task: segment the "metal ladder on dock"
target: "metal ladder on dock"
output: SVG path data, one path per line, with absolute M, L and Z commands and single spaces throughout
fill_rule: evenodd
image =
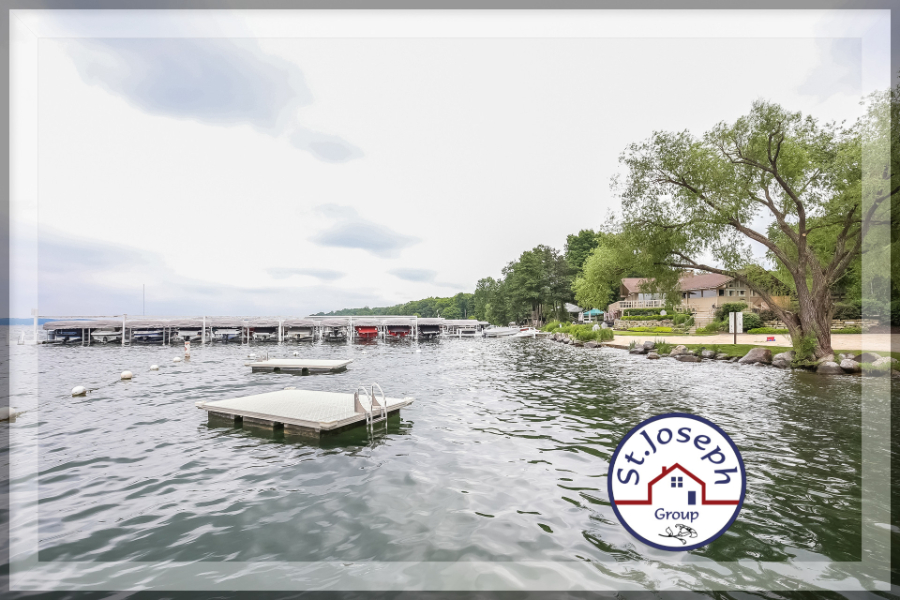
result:
M 356 412 L 365 412 L 367 430 L 370 436 L 374 436 L 374 425 L 378 423 L 384 422 L 384 433 L 387 433 L 387 426 L 388 414 L 385 395 L 379 384 L 373 382 L 372 386 L 368 389 L 363 385 L 359 385 L 354 393 L 354 402 Z M 360 389 L 368 397 L 369 403 L 369 407 L 364 406 L 360 400 Z M 381 401 L 379 402 L 375 394 L 376 386 L 381 394 Z

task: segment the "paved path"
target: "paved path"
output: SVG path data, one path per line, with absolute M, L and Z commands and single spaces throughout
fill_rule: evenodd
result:
M 900 351 L 900 335 L 894 334 L 834 334 L 832 338 L 832 348 L 837 351 L 846 350 L 893 351 Z M 615 336 L 613 343 L 625 345 L 634 340 L 640 343 L 647 341 L 663 340 L 675 344 L 717 344 L 722 345 L 735 343 L 733 334 L 722 334 L 698 336 L 668 336 L 664 334 L 636 335 L 619 335 Z M 768 335 L 764 334 L 738 334 L 736 343 L 768 346 L 791 347 L 790 336 L 781 334 Z M 775 342 L 767 342 L 766 337 L 775 337 Z

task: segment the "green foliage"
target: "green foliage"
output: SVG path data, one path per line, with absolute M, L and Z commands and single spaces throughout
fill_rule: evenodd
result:
M 787 334 L 790 332 L 786 329 L 767 327 L 759 327 L 751 329 L 746 333 L 755 334 Z
M 727 330 L 727 325 L 720 322 L 714 321 L 705 326 L 697 328 L 696 333 L 715 333 L 719 332 L 723 330 Z
M 844 328 L 835 330 L 835 329 L 831 330 L 831 334 L 861 334 L 863 331 L 861 327 L 846 327 Z
M 669 354 L 674 347 L 674 344 L 668 342 L 662 339 L 658 339 L 654 340 L 655 350 L 661 355 L 665 354 Z
M 593 330 L 593 324 L 578 324 L 564 323 L 557 321 L 552 321 L 540 329 L 544 331 L 555 333 L 564 333 L 582 341 L 611 341 L 614 337 L 614 330 L 607 328 L 601 328 L 597 330 Z
M 628 349 L 631 350 L 635 349 L 637 345 L 637 341 L 636 340 L 632 340 L 629 342 Z
M 859 320 L 862 316 L 862 306 L 860 300 L 845 302 L 835 303 L 834 307 L 833 318 L 839 320 Z
M 808 335 L 801 335 L 792 340 L 795 353 L 795 357 L 792 363 L 798 366 L 809 366 L 805 363 L 815 359 L 815 352 L 817 344 L 815 337 Z
M 730 303 L 725 303 L 718 307 L 714 314 L 715 321 L 727 321 L 729 317 L 729 312 L 742 312 L 748 309 L 747 304 L 742 302 L 728 302 Z
M 659 315 L 662 309 L 660 308 L 645 308 L 643 309 L 627 309 L 623 310 L 623 316 L 630 316 L 653 315 Z
M 759 328 L 764 326 L 763 322 L 759 315 L 754 313 L 744 313 L 743 318 L 743 330 L 747 331 L 751 329 Z
M 451 297 L 430 297 L 425 299 L 387 307 L 381 307 L 347 308 L 326 313 L 321 311 L 315 316 L 359 316 L 382 315 L 417 315 L 424 318 L 441 317 L 459 319 L 475 316 L 475 294 L 460 293 Z M 458 316 L 448 316 L 448 310 L 451 315 Z
M 767 322 L 777 320 L 778 318 L 777 314 L 773 311 L 769 309 L 763 309 L 758 314 L 760 318 L 763 322 Z
M 891 325 L 896 326 L 900 326 L 900 299 L 896 300 L 893 300 L 890 305 L 890 321 Z M 897 283 L 900 285 L 900 282 Z
M 636 274 L 629 257 L 633 250 L 628 240 L 622 239 L 617 234 L 601 233 L 597 237 L 598 243 L 584 262 L 581 273 L 577 274 L 571 287 L 575 294 L 575 300 L 580 306 L 593 307 L 605 310 L 609 304 L 618 301 L 621 277 L 632 276 Z
M 564 251 L 564 255 L 570 271 L 574 273 L 580 272 L 585 261 L 592 251 L 598 244 L 598 234 L 590 229 L 585 229 L 576 234 L 571 234 L 567 236 Z
M 634 327 L 627 330 L 633 332 L 638 332 L 661 333 L 672 333 L 672 327 Z
M 640 315 L 636 316 L 623 316 L 621 320 L 632 321 L 672 321 L 673 317 L 669 316 L 651 315 Z

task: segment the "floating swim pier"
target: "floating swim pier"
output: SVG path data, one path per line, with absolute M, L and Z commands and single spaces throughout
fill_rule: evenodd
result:
M 253 372 L 279 372 L 305 374 L 310 373 L 335 372 L 346 369 L 347 365 L 353 361 L 353 359 L 340 360 L 327 360 L 284 358 L 273 358 L 247 363 L 251 368 Z
M 386 398 L 378 385 L 374 384 L 370 389 L 360 386 L 355 393 L 340 393 L 300 390 L 285 390 L 231 399 L 196 403 L 197 408 L 207 411 L 210 423 L 241 422 L 244 427 L 248 426 L 270 430 L 283 429 L 285 434 L 317 438 L 325 434 L 336 433 L 353 427 L 365 425 L 372 431 L 374 425 L 383 422 L 413 402 L 413 398 Z M 381 393 L 376 396 L 375 387 Z

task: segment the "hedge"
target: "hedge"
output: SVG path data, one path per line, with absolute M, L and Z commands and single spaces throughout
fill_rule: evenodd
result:
M 786 334 L 790 332 L 786 329 L 767 327 L 760 327 L 758 328 L 751 329 L 746 333 L 755 334 Z
M 577 325 L 561 323 L 558 321 L 551 321 L 540 330 L 555 333 L 565 333 L 581 341 L 611 341 L 614 337 L 614 330 L 607 328 L 601 328 L 595 331 L 593 329 L 593 324 L 587 324 Z
M 622 317 L 623 320 L 636 321 L 672 321 L 674 317 L 670 316 L 649 315 L 647 316 L 626 316 Z
M 658 333 L 670 333 L 674 330 L 670 327 L 634 327 L 627 330 L 630 332 L 635 332 Z
M 646 308 L 642 309 L 623 309 L 623 315 L 639 316 L 642 315 L 659 315 L 662 309 L 660 308 Z

